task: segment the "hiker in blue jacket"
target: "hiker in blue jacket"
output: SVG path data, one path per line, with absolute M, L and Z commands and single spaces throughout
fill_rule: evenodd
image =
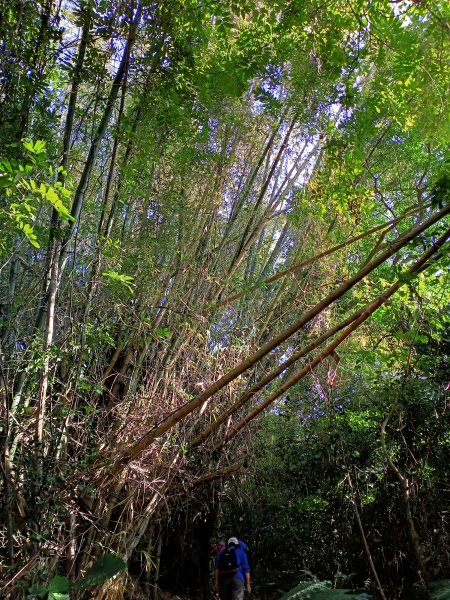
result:
M 241 547 L 236 537 L 231 537 L 228 541 L 226 549 L 221 552 L 216 558 L 215 571 L 215 585 L 219 592 L 220 600 L 242 600 L 244 596 L 244 590 L 249 593 L 251 592 L 250 573 L 246 552 Z

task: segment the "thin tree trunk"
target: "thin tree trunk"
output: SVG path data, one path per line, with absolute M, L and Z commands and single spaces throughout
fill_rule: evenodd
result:
M 89 37 L 92 15 L 92 8 L 89 0 L 81 6 L 81 13 L 83 16 L 83 24 L 82 33 L 78 50 L 77 58 L 74 67 L 74 71 L 66 116 L 63 138 L 63 145 L 60 165 L 64 172 L 67 168 L 69 151 L 71 142 L 75 112 L 78 96 L 79 86 L 81 82 L 84 63 Z M 61 170 L 59 177 L 65 177 Z
M 154 494 L 151 500 L 145 508 L 142 515 L 136 520 L 138 522 L 133 521 L 125 543 L 125 553 L 126 561 L 130 559 L 133 552 L 148 529 L 149 524 L 157 508 L 163 502 L 163 495 L 158 492 Z
M 274 143 L 277 135 L 282 125 L 287 112 L 286 109 L 280 117 L 279 121 L 269 137 L 258 161 L 251 173 L 248 180 L 244 185 L 244 187 L 237 201 L 233 206 L 228 224 L 223 236 L 222 241 L 218 249 L 218 256 L 223 248 L 226 240 L 230 233 L 233 225 L 245 201 L 250 193 L 257 176 Z
M 49 26 L 51 14 L 53 6 L 53 0 L 48 0 L 41 15 L 41 21 L 39 31 L 33 47 L 33 51 L 28 68 L 33 80 L 34 86 L 29 86 L 24 98 L 22 98 L 20 115 L 18 121 L 17 140 L 22 140 L 26 135 L 31 106 L 40 80 L 43 75 L 45 62 L 40 65 L 40 59 L 47 56 L 47 46 L 49 39 Z
M 97 287 L 101 269 L 101 255 L 102 233 L 106 211 L 108 205 L 110 193 L 116 165 L 116 160 L 120 137 L 119 128 L 123 114 L 125 103 L 127 70 L 123 79 L 122 92 L 119 110 L 117 118 L 116 131 L 114 137 L 113 147 L 107 179 L 100 212 L 100 217 L 97 229 L 97 234 L 95 242 L 95 249 L 88 290 L 84 311 L 83 321 L 86 323 L 90 314 L 92 302 L 94 298 Z M 82 332 L 81 348 L 84 348 L 85 342 L 85 328 Z
M 350 475 L 348 473 L 347 478 L 352 496 L 352 505 L 357 521 L 363 543 L 370 566 L 373 575 L 376 582 L 379 593 L 382 600 L 387 600 L 373 560 L 364 530 L 362 522 L 359 511 L 357 506 L 352 482 Z
M 278 239 L 270 255 L 264 265 L 262 269 L 258 278 L 260 282 L 264 280 L 272 270 L 276 263 L 282 251 L 284 244 L 289 232 L 289 223 L 287 220 L 282 229 Z
M 123 185 L 123 180 L 120 176 L 116 188 L 104 230 L 102 234 L 106 239 L 110 236 L 114 221 L 118 203 Z M 133 135 L 137 128 L 142 112 L 141 105 L 136 109 L 136 113 L 133 122 L 130 139 L 128 141 L 122 162 L 122 166 L 126 166 L 130 159 L 133 148 Z
M 122 91 L 119 109 L 116 124 L 116 131 L 114 137 L 113 146 L 108 173 L 101 210 L 101 212 L 98 226 L 97 243 L 99 243 L 103 229 L 106 211 L 108 204 L 113 180 L 116 167 L 116 162 L 120 139 L 120 127 L 124 111 L 127 86 L 127 80 L 129 61 L 128 61 L 123 80 L 122 87 Z
M 0 326 L 0 350 L 14 343 L 14 335 L 9 336 L 8 333 L 11 329 L 9 321 L 12 314 L 12 305 L 15 297 L 18 273 L 18 264 L 20 244 L 20 236 L 14 236 L 12 254 L 9 271 L 8 289 L 2 322 Z M 8 337 L 12 337 L 13 339 L 8 340 Z
M 227 275 L 231 277 L 241 263 L 250 245 L 255 238 L 255 234 L 250 234 L 258 210 L 264 198 L 271 181 L 285 151 L 297 119 L 294 117 L 291 121 L 289 128 L 284 137 L 276 156 L 273 161 L 269 172 L 259 193 L 252 211 L 252 215 L 249 220 L 233 259 Z M 256 238 L 262 228 L 261 226 L 256 236 Z
M 390 468 L 396 476 L 400 484 L 405 511 L 405 515 L 411 547 L 420 570 L 419 573 L 425 587 L 429 581 L 430 577 L 427 561 L 422 549 L 419 536 L 416 529 L 412 512 L 410 498 L 412 483 L 408 478 L 403 475 L 395 464 L 386 446 L 386 428 L 390 419 L 397 407 L 398 402 L 395 401 L 390 410 L 386 418 L 381 425 L 381 445 L 388 464 Z
M 158 600 L 158 585 L 160 573 L 161 556 L 162 544 L 162 533 L 160 533 L 158 537 L 156 554 L 155 561 L 155 568 L 154 583 L 152 596 L 153 600 Z
M 57 290 L 58 284 L 58 262 L 54 261 L 52 267 L 49 292 L 47 322 L 44 340 L 44 348 L 43 346 L 44 359 L 37 395 L 37 405 L 35 429 L 35 437 L 36 449 L 38 453 L 43 452 L 43 429 L 46 410 L 46 400 L 48 383 L 50 366 L 50 351 L 53 339 L 54 323 Z
M 12 567 L 15 563 L 14 540 L 14 529 L 13 506 L 14 501 L 12 476 L 13 475 L 9 453 L 9 436 L 10 422 L 9 393 L 6 378 L 0 362 L 0 378 L 1 382 L 0 389 L 4 387 L 4 402 L 2 407 L 2 417 L 3 423 L 0 432 L 0 439 L 2 443 L 1 454 L 1 466 L 4 484 L 4 500 L 5 522 L 6 548 L 9 561 Z

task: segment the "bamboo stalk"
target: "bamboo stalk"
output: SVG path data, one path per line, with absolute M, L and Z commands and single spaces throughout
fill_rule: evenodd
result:
M 244 291 L 231 296 L 217 303 L 214 307 L 226 306 L 252 292 L 261 288 L 261 283 L 268 285 L 280 279 L 296 272 L 322 259 L 342 249 L 383 229 L 390 228 L 405 218 L 422 209 L 419 207 L 414 207 L 409 209 L 399 217 L 386 223 L 375 227 L 363 233 L 348 239 L 348 240 L 310 258 L 300 262 L 287 269 L 280 272 L 249 288 Z M 206 315 L 212 309 L 208 308 L 205 312 Z
M 217 450 L 230 440 L 245 426 L 284 393 L 309 373 L 328 356 L 333 354 L 338 346 L 348 337 L 381 306 L 404 284 L 403 280 L 397 280 L 388 290 L 365 306 L 360 316 L 355 320 L 330 344 L 303 368 L 288 379 L 286 382 L 259 404 L 236 424 L 232 426 L 223 439 L 215 448 Z M 422 256 L 407 272 L 408 275 L 415 273 L 421 272 L 426 266 L 427 261 L 440 250 L 443 245 L 448 241 L 450 234 L 449 228 Z
M 307 311 L 289 327 L 271 339 L 259 349 L 219 379 L 196 398 L 186 403 L 164 419 L 155 427 L 146 433 L 136 442 L 125 450 L 114 462 L 108 470 L 110 475 L 114 476 L 121 472 L 130 462 L 135 459 L 157 438 L 170 429 L 204 403 L 208 399 L 250 368 L 270 352 L 302 328 L 316 316 L 351 289 L 360 281 L 413 239 L 450 213 L 450 205 L 445 207 L 395 242 L 386 250 L 333 291 L 325 298 Z

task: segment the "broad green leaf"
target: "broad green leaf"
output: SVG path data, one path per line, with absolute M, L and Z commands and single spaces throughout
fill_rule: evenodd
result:
M 55 576 L 50 582 L 48 588 L 48 592 L 67 593 L 69 590 L 69 582 L 67 577 L 61 576 Z
M 121 571 L 126 568 L 126 563 L 118 556 L 114 554 L 108 554 L 103 556 L 95 563 L 93 567 L 88 570 L 82 579 L 80 579 L 73 584 L 73 589 L 81 589 L 102 583 L 111 578 Z

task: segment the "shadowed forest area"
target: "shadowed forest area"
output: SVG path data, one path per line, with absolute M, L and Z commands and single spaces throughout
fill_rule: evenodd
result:
M 15 600 L 208 600 L 215 597 L 212 573 L 215 541 L 234 535 L 248 544 L 253 600 L 393 600 L 450 600 L 450 160 L 448 156 L 450 56 L 448 3 L 435 0 L 165 0 L 0 0 L 0 597 Z

